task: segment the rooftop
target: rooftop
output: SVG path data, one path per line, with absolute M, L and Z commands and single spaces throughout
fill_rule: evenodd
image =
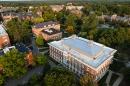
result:
M 59 49 L 63 51 L 64 51 L 64 53 L 70 52 L 69 53 L 74 56 L 74 58 L 79 60 L 85 64 L 86 64 L 94 68 L 96 68 L 100 66 L 103 62 L 111 57 L 116 51 L 115 49 L 110 48 L 98 43 L 94 42 L 91 40 L 85 39 L 80 37 L 74 36 L 70 36 L 72 37 L 65 38 L 59 41 L 54 41 L 48 44 L 58 48 Z
M 49 25 L 56 25 L 58 23 L 53 21 L 47 21 L 49 22 L 45 22 L 37 24 L 34 25 L 35 28 L 40 28 L 47 27 Z
M 30 50 L 25 44 L 21 43 L 17 43 L 15 46 L 18 51 L 23 53 L 31 51 Z
M 5 48 L 0 50 L 0 56 L 4 55 L 4 54 L 13 49 L 15 49 L 15 46 L 9 46 L 11 47 L 7 47 Z
M 0 24 L 0 36 L 8 35 L 7 34 L 5 30 L 6 28 L 5 29 L 4 25 Z
M 17 8 L 13 7 L 4 7 L 0 9 L 0 12 L 4 12 L 11 11 L 15 11 L 19 8 L 15 7 Z
M 51 35 L 56 34 L 61 32 L 52 28 L 49 29 L 43 30 L 42 31 L 42 32 L 48 35 Z
M 4 55 L 4 54 L 13 49 L 16 49 L 20 52 L 25 53 L 30 51 L 30 50 L 27 46 L 22 43 L 18 43 L 14 46 L 6 47 L 4 49 L 0 49 L 0 56 Z

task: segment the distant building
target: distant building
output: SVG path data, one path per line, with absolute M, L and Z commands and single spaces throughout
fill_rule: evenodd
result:
M 9 12 L 14 12 L 18 10 L 18 7 L 1 7 L 0 9 L 0 13 Z
M 43 16 L 43 11 L 40 9 L 36 11 L 36 14 L 41 17 Z
M 128 16 L 119 16 L 116 14 L 112 15 L 105 15 L 99 16 L 97 17 L 101 20 L 108 21 L 112 22 L 111 21 L 121 22 L 123 23 L 128 22 L 129 24 L 130 21 L 130 17 Z
M 54 39 L 49 37 L 52 37 L 57 38 L 61 37 L 60 26 L 61 25 L 57 22 L 51 21 L 47 21 L 49 22 L 38 23 L 40 24 L 35 24 L 32 28 L 32 32 L 37 36 L 44 36 L 42 37 L 46 39 L 44 40 Z
M 52 28 L 48 29 L 42 30 L 42 36 L 46 41 L 51 40 L 56 40 L 61 38 L 62 36 L 62 32 L 58 30 Z
M 30 21 L 35 17 L 37 16 L 35 15 L 31 12 L 20 12 L 22 13 L 17 13 L 17 18 L 20 20 L 30 20 Z
M 50 5 L 50 6 L 54 12 L 58 12 L 62 10 L 63 10 L 64 6 L 65 5 Z
M 7 34 L 5 26 L 1 24 L 0 27 L 0 49 L 10 45 L 10 42 L 8 34 Z
M 77 16 L 81 17 L 82 13 L 83 15 L 82 8 L 83 10 L 84 6 L 75 6 L 70 3 L 70 4 L 66 6 L 66 10 L 70 10 L 69 11 Z
M 104 76 L 108 69 L 110 64 L 112 63 L 112 59 L 114 54 L 116 51 L 115 49 L 110 48 L 98 43 L 79 37 L 78 37 L 74 35 L 75 36 L 73 36 L 66 38 L 63 39 L 59 41 L 54 41 L 49 43 L 49 52 L 51 57 L 55 60 L 60 63 L 65 67 L 76 73 L 76 74 L 80 76 L 86 74 L 90 74 L 95 80 L 99 80 Z
M 10 20 L 14 18 L 18 18 L 20 20 L 30 20 L 30 22 L 33 18 L 38 17 L 31 12 L 18 12 L 20 13 L 14 12 L 9 12 L 11 11 L 7 12 L 9 11 L 1 13 L 1 15 L 3 19 L 5 22 Z
M 85 7 L 84 6 L 80 6 L 68 5 L 70 6 L 66 6 L 66 10 L 81 10 Z
M 17 13 L 13 12 L 3 12 L 5 13 L 1 13 L 1 15 L 3 19 L 5 22 L 17 17 Z

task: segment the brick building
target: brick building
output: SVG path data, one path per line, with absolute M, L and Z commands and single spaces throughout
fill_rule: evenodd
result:
M 98 43 L 80 37 L 74 36 L 70 36 L 72 37 L 65 38 L 59 41 L 54 41 L 50 43 L 49 44 L 49 48 L 50 56 L 55 60 L 60 63 L 65 67 L 69 69 L 75 73 L 80 76 L 86 74 L 87 74 L 91 75 L 94 79 L 95 80 L 99 80 L 104 76 L 108 69 L 110 64 L 112 63 L 112 59 L 114 54 L 116 51 L 115 49 L 110 48 Z
M 56 40 L 61 38 L 62 36 L 62 32 L 54 29 L 53 28 L 49 28 L 51 29 L 42 30 L 42 36 L 46 41 L 51 40 Z
M 62 32 L 60 32 L 60 24 L 57 22 L 51 21 L 47 21 L 49 22 L 45 22 L 37 24 L 32 27 L 32 32 L 37 36 L 42 36 L 45 40 L 49 40 L 58 39 L 62 37 Z
M 4 24 L 3 26 L 1 23 L 0 28 L 0 49 L 10 45 L 10 42 L 9 37 L 6 31 L 5 30 Z

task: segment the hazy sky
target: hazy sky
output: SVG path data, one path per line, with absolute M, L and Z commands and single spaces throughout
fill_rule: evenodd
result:
M 98 1 L 98 0 L 0 0 L 0 1 Z M 130 0 L 106 0 L 106 1 L 130 1 Z M 100 1 L 100 0 L 99 0 Z

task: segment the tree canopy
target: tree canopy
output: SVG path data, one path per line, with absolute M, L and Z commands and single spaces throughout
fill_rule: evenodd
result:
M 25 65 L 25 61 L 24 57 L 25 59 L 25 54 L 23 54 L 19 52 L 15 49 L 12 49 L 12 50 L 8 52 L 3 56 L 0 57 L 0 63 L 2 66 L 3 71 L 2 75 L 0 75 L 1 76 L 0 79 L 0 84 L 3 84 L 6 78 L 18 78 L 27 72 L 27 69 Z
M 36 38 L 36 43 L 39 47 L 40 46 L 44 45 L 44 42 L 42 37 L 40 36 Z
M 91 77 L 91 76 L 87 74 L 88 75 L 85 75 L 80 78 L 80 82 L 81 86 L 97 86 L 97 84 Z
M 45 86 L 76 86 L 75 82 L 76 84 L 76 82 L 73 74 L 70 72 L 62 68 L 54 68 L 48 72 L 45 76 L 44 78 Z
M 31 34 L 31 26 L 30 22 L 26 20 L 22 21 L 20 21 L 17 19 L 13 19 L 9 21 L 8 20 L 6 27 L 7 25 L 7 31 L 9 35 L 11 42 L 12 43 L 21 42 L 26 43 L 30 42 Z

